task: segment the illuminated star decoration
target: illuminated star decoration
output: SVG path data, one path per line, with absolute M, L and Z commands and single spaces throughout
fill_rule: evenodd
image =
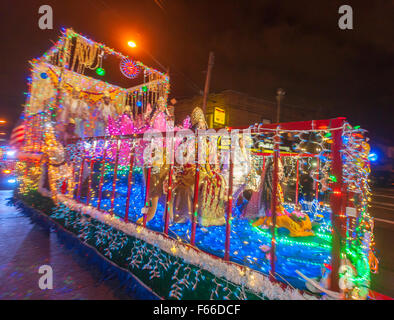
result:
M 128 78 L 132 79 L 136 77 L 139 74 L 140 70 L 137 64 L 133 61 L 129 59 L 123 59 L 120 63 L 120 69 L 123 75 Z

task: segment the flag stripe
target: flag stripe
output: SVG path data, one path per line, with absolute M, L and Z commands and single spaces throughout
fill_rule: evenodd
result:
M 19 136 L 21 137 L 18 137 L 10 139 L 10 141 L 15 141 L 24 140 L 24 136 Z
M 14 128 L 12 131 L 12 132 L 16 132 L 24 130 L 24 126 L 19 126 L 21 127 Z
M 24 141 L 26 140 L 24 139 L 25 133 L 25 126 L 23 122 L 21 123 L 20 123 L 12 130 L 10 140 L 10 145 L 17 147 L 18 147 L 22 146 Z
M 24 135 L 24 132 L 19 132 L 17 133 L 13 133 L 11 136 L 11 138 L 22 136 Z

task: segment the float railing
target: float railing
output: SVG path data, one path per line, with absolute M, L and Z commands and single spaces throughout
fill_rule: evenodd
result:
M 331 165 L 332 173 L 337 178 L 333 184 L 333 192 L 330 199 L 332 211 L 331 219 L 333 228 L 332 235 L 332 258 L 331 289 L 338 292 L 338 276 L 340 247 L 343 230 L 343 207 L 341 195 L 343 190 L 342 173 L 342 162 L 340 153 L 341 147 L 342 127 L 344 123 L 344 118 L 337 119 L 279 124 L 272 124 L 261 126 L 251 127 L 251 135 L 276 130 L 303 131 L 308 130 L 312 131 L 324 130 L 328 128 L 332 131 L 332 142 L 331 153 L 332 161 Z M 114 167 L 109 214 L 116 214 L 114 207 L 114 202 L 116 190 L 119 155 L 119 148 L 122 140 L 128 140 L 132 144 L 143 138 L 143 134 L 127 135 L 87 138 L 83 140 L 89 142 L 101 140 L 105 142 L 100 171 L 100 180 L 98 184 L 97 203 L 97 208 L 101 210 L 102 189 L 105 164 L 110 160 L 107 156 L 108 143 L 115 143 L 116 147 L 115 159 L 113 159 Z M 263 156 L 263 168 L 266 156 L 273 156 L 273 181 L 271 208 L 272 221 L 271 230 L 271 246 L 270 251 L 271 257 L 270 278 L 275 281 L 276 242 L 277 214 L 276 209 L 277 201 L 278 163 L 280 156 L 294 156 L 294 154 L 279 151 L 280 137 L 274 138 L 273 153 L 261 153 L 257 152 L 254 154 Z M 231 224 L 233 203 L 233 188 L 234 164 L 232 158 L 229 167 L 229 181 L 227 193 L 227 206 L 225 220 L 225 228 L 224 261 L 230 261 L 230 255 Z M 192 207 L 190 245 L 196 246 L 196 230 L 198 214 L 198 206 L 200 178 L 200 170 L 198 162 L 198 144 L 196 138 L 195 151 L 195 166 L 193 203 Z M 165 205 L 163 233 L 168 237 L 169 227 L 169 210 L 173 195 L 173 176 L 175 147 L 171 147 L 171 160 L 169 165 L 168 182 L 168 188 Z M 129 150 L 129 170 L 127 182 L 126 204 L 123 221 L 129 222 L 130 194 L 136 155 L 134 147 Z M 80 200 L 85 164 L 87 157 L 86 150 L 82 150 L 80 159 L 81 163 L 80 169 L 76 171 L 78 175 L 78 183 L 76 201 Z M 299 196 L 299 159 L 303 157 L 316 157 L 316 154 L 297 154 L 295 203 L 298 204 Z M 152 166 L 148 166 L 146 170 L 144 208 L 149 206 L 150 179 Z M 89 176 L 86 204 L 89 205 L 92 185 L 92 175 L 90 171 Z M 147 225 L 146 209 L 143 214 L 143 228 Z M 250 128 L 226 128 L 230 133 L 234 130 L 250 129 Z M 315 197 L 317 198 L 319 192 L 317 183 L 315 187 Z M 92 171 L 94 158 L 89 161 Z M 230 151 L 234 147 L 230 141 Z M 165 139 L 166 133 L 162 133 Z

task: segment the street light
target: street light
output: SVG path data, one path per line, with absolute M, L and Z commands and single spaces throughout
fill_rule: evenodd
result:
M 152 54 L 143 48 L 140 47 L 140 51 L 141 50 L 150 56 L 150 58 L 156 62 L 164 71 L 165 69 L 168 74 L 168 71 L 169 73 L 168 68 L 164 67 Z M 137 46 L 137 44 L 133 41 L 128 41 L 128 46 L 132 48 L 136 48 Z
M 129 41 L 128 44 L 129 47 L 135 48 L 137 46 L 135 42 L 133 41 Z
M 281 101 L 286 93 L 282 88 L 278 88 L 276 93 L 277 93 L 276 97 L 277 101 L 277 121 L 275 122 L 279 123 L 280 121 L 280 115 Z
M 163 69 L 161 70 L 165 70 L 165 71 L 168 75 L 170 71 L 169 67 L 164 67 L 164 65 L 159 62 L 152 54 L 143 48 L 144 47 L 138 46 L 139 49 L 137 49 L 142 51 L 145 53 Z M 192 84 L 191 88 L 200 94 L 202 94 L 203 91 L 192 81 L 187 77 L 179 70 L 177 70 L 177 73 L 181 75 L 191 86 Z M 137 47 L 137 43 L 131 40 L 127 42 L 128 46 L 132 48 L 136 48 Z

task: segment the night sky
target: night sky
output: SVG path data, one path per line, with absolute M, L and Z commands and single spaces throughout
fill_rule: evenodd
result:
M 179 0 L 141 0 L 135 1 L 89 0 L 69 1 L 2 0 L 1 21 L 1 39 L 0 116 L 13 124 L 21 112 L 29 69 L 28 60 L 41 55 L 57 40 L 61 27 L 72 27 L 76 31 L 134 58 L 154 67 L 160 68 L 140 47 L 150 52 L 164 65 L 170 67 L 171 83 L 171 97 L 180 98 L 196 95 L 203 88 L 209 51 L 215 51 L 215 61 L 211 85 L 212 92 L 231 89 L 269 100 L 275 101 L 276 88 L 281 87 L 286 91 L 285 103 L 299 106 L 327 108 L 333 116 L 346 116 L 352 124 L 368 129 L 373 139 L 389 139 L 392 143 L 392 103 L 394 96 L 392 77 L 394 73 L 394 1 L 388 0 L 370 1 L 327 0 L 315 1 L 285 1 Z M 346 3 L 353 7 L 354 21 L 354 30 L 340 30 L 338 26 L 338 7 Z M 54 30 L 41 30 L 38 26 L 38 7 L 45 4 L 51 5 L 54 12 Z M 127 85 L 117 68 L 106 70 L 110 79 L 121 78 L 116 84 Z M 135 40 L 140 48 L 135 50 L 126 46 L 129 39 Z

